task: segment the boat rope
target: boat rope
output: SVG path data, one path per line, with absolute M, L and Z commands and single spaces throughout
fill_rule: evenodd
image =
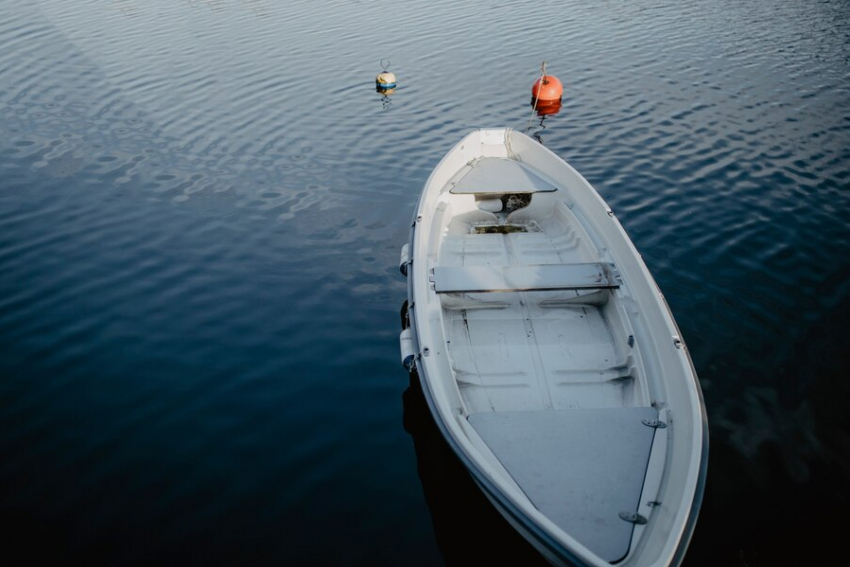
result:
M 527 135 L 529 130 L 531 126 L 532 121 L 536 112 L 537 106 L 539 101 L 540 89 L 538 89 L 535 98 L 534 102 L 532 106 L 532 111 L 530 116 L 524 133 Z M 546 61 L 543 61 L 541 67 L 541 77 L 540 79 L 541 85 L 546 74 Z

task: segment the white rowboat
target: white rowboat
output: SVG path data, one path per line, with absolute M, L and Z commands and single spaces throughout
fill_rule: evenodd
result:
M 708 447 L 707 422 L 700 389 L 690 357 L 662 294 L 616 217 L 588 182 L 563 160 L 534 140 L 509 128 L 472 131 L 443 158 L 426 183 L 414 217 L 410 240 L 402 250 L 401 269 L 408 277 L 408 323 L 401 336 L 402 358 L 409 370 L 418 372 L 429 407 L 444 436 L 485 494 L 512 525 L 554 564 L 645 566 L 678 565 L 682 560 L 697 519 L 704 487 Z

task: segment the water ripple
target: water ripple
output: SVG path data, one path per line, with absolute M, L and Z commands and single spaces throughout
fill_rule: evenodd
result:
M 847 463 L 848 442 L 834 416 L 846 414 L 844 337 L 850 296 L 850 148 L 850 13 L 845 2 L 564 2 L 462 3 L 439 0 L 310 3 L 258 0 L 154 1 L 44 0 L 31 4 L 0 2 L 0 227 L 0 451 L 0 506 L 24 510 L 68 545 L 70 558 L 96 556 L 100 540 L 119 542 L 101 554 L 117 563 L 155 562 L 182 548 L 227 553 L 243 548 L 234 533 L 255 533 L 256 562 L 352 562 L 340 549 L 378 550 L 384 563 L 437 560 L 408 442 L 400 430 L 395 324 L 404 286 L 395 266 L 421 186 L 442 155 L 470 129 L 485 126 L 527 127 L 531 86 L 544 59 L 566 85 L 562 112 L 530 124 L 548 147 L 571 162 L 604 195 L 641 251 L 677 317 L 705 388 L 713 439 L 713 485 L 743 487 L 718 496 L 719 508 L 774 509 L 758 490 L 823 495 L 814 485 L 834 463 Z M 740 536 L 708 505 L 694 544 L 706 564 L 727 564 L 743 549 L 758 549 L 758 537 Z M 388 58 L 401 85 L 384 100 L 373 89 L 379 61 Z M 747 525 L 769 525 L 772 540 L 785 529 L 773 519 L 744 514 Z M 797 501 L 784 504 L 798 517 L 824 516 Z M 164 534 L 128 543 L 128 533 L 148 534 L 153 524 Z M 713 543 L 700 550 L 700 532 Z M 91 521 L 77 527 L 81 509 Z

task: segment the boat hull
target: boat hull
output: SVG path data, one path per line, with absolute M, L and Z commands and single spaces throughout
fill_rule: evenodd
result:
M 448 153 L 426 183 L 402 258 L 402 272 L 408 276 L 408 309 L 403 318 L 407 331 L 406 366 L 417 372 L 430 409 L 444 437 L 498 511 L 554 565 L 605 565 L 618 560 L 623 565 L 674 565 L 681 562 L 695 525 L 704 488 L 708 441 L 704 405 L 695 372 L 668 306 L 615 216 L 587 182 L 558 157 L 521 134 L 505 130 L 474 131 Z M 599 421 L 600 411 L 617 416 L 651 411 L 656 418 L 643 419 L 644 424 L 618 427 L 633 432 L 620 440 L 621 448 L 632 447 L 637 434 L 649 448 L 627 464 L 637 471 L 624 478 L 636 487 L 621 499 L 627 504 L 619 519 L 611 519 L 611 510 L 604 510 L 608 536 L 596 537 L 573 512 L 559 513 L 560 508 L 578 509 L 578 505 L 601 509 L 604 498 L 577 500 L 560 495 L 571 492 L 572 485 L 536 487 L 529 485 L 526 459 L 501 433 L 531 428 L 529 456 L 559 454 L 529 472 L 532 476 L 577 465 L 570 462 L 571 442 L 590 476 L 612 458 L 567 432 L 579 414 Z M 595 391 L 575 379 L 564 389 L 558 379 L 588 370 L 549 368 L 590 334 L 606 339 L 584 346 L 611 358 L 626 355 L 628 375 L 607 377 L 602 368 Z M 534 246 L 563 237 L 548 211 L 553 203 L 583 246 L 577 253 Z M 501 390 L 528 390 L 516 376 L 535 373 L 544 399 L 540 404 Z M 587 289 L 573 275 L 591 273 L 596 266 L 613 266 L 613 271 Z M 527 364 L 527 369 L 504 369 L 487 363 L 500 350 L 506 368 L 515 358 Z M 558 423 L 555 435 L 535 424 Z M 672 458 L 688 459 L 686 467 L 670 465 Z M 609 489 L 598 483 L 586 491 L 603 493 Z M 505 427 L 474 425 L 505 420 Z M 520 203 L 516 210 L 508 210 L 511 198 Z M 524 261 L 530 256 L 543 260 L 532 265 Z M 612 430 L 604 434 L 611 440 L 620 435 Z M 624 524 L 626 516 L 635 519 L 634 527 Z M 522 332 L 534 338 L 526 345 Z M 560 475 L 549 474 L 553 486 Z M 463 253 L 453 252 L 460 242 Z

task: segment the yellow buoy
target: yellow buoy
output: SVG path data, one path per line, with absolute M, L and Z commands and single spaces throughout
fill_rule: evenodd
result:
M 379 93 L 380 92 L 388 94 L 397 87 L 397 80 L 395 74 L 387 70 L 390 64 L 390 60 L 387 60 L 385 65 L 382 59 L 381 64 L 383 71 L 376 76 L 376 87 Z
M 392 72 L 385 71 L 378 74 L 376 78 L 376 86 L 383 89 L 391 89 L 396 87 L 396 77 Z

